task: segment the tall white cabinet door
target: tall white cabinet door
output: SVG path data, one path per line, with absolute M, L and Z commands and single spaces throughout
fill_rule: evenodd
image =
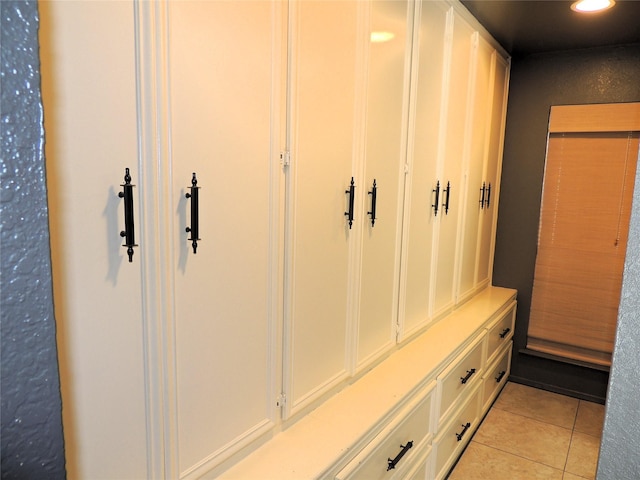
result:
M 399 318 L 402 339 L 429 322 L 431 318 L 431 304 L 434 225 L 441 214 L 439 194 L 437 215 L 434 206 L 436 201 L 437 169 L 444 106 L 442 101 L 443 81 L 446 54 L 447 6 L 438 2 L 416 2 L 416 13 L 414 25 L 414 49 L 407 158 L 408 170 L 405 181 L 403 227 L 403 237 Z
M 474 51 L 471 75 L 471 96 L 469 100 L 472 109 L 469 113 L 469 127 L 468 133 L 465 144 L 468 149 L 468 156 L 466 168 L 467 186 L 467 193 L 464 201 L 463 214 L 464 215 L 460 256 L 459 261 L 460 273 L 458 285 L 457 301 L 461 302 L 475 293 L 476 283 L 476 256 L 478 249 L 480 221 L 486 202 L 489 186 L 484 176 L 487 142 L 490 131 L 490 123 L 491 103 L 493 96 L 490 88 L 493 52 L 493 47 L 476 33 L 474 41 Z
M 147 429 L 145 419 L 145 382 L 142 303 L 141 298 L 141 268 L 148 239 L 138 229 L 135 240 L 139 244 L 130 263 L 119 232 L 124 229 L 123 200 L 118 197 L 126 168 L 130 168 L 131 183 L 136 184 L 133 195 L 135 226 L 140 228 L 140 178 L 138 166 L 134 13 L 132 2 L 93 1 L 89 2 L 54 1 L 39 4 L 42 87 L 44 108 L 45 148 L 52 251 L 54 298 L 60 368 L 66 466 L 68 479 L 148 478 Z
M 495 235 L 497 216 L 504 137 L 504 129 L 506 112 L 509 70 L 509 63 L 496 52 L 493 53 L 493 83 L 491 87 L 491 103 L 490 132 L 488 137 L 487 158 L 485 165 L 484 181 L 490 190 L 487 194 L 487 201 L 481 213 L 481 221 L 476 280 L 478 284 L 489 284 L 492 275 L 493 255 L 495 244 Z
M 166 213 L 173 217 L 175 250 L 175 349 L 178 457 L 180 478 L 195 476 L 215 466 L 275 423 L 277 369 L 276 352 L 276 325 L 278 310 L 279 169 L 279 106 L 282 12 L 280 2 L 258 1 L 253 2 L 197 1 L 169 3 L 169 47 L 172 172 L 174 210 Z M 186 227 L 192 228 L 191 210 L 194 197 L 186 198 L 195 172 L 197 180 L 199 204 L 199 239 L 195 252 Z
M 294 413 L 346 377 L 348 368 L 347 345 L 347 300 L 349 293 L 349 249 L 357 223 L 362 218 L 355 218 L 351 229 L 345 214 L 349 203 L 348 191 L 354 171 L 354 136 L 358 11 L 363 6 L 358 2 L 303 1 L 290 3 L 290 104 L 288 133 L 291 162 L 289 169 L 287 228 L 287 255 L 286 287 L 287 291 L 286 338 L 287 413 Z M 354 179 L 356 198 L 367 187 L 358 179 Z
M 361 194 L 364 199 L 364 207 L 360 216 L 363 236 L 361 256 L 360 295 L 358 322 L 357 367 L 361 367 L 378 357 L 385 350 L 394 345 L 397 320 L 397 307 L 400 233 L 404 160 L 406 154 L 407 102 L 411 54 L 411 37 L 413 13 L 413 5 L 406 1 L 371 1 L 368 34 L 370 38 L 368 48 L 365 90 L 366 94 L 364 124 L 365 137 L 364 150 L 364 183 Z
M 450 12 L 450 20 L 453 26 L 450 62 L 445 93 L 447 101 L 444 141 L 444 155 L 441 170 L 441 189 L 440 206 L 442 210 L 439 222 L 435 267 L 436 277 L 434 289 L 433 316 L 439 316 L 453 307 L 456 281 L 456 262 L 459 245 L 458 239 L 462 208 L 465 192 L 465 185 L 462 168 L 465 151 L 465 136 L 468 102 L 469 77 L 473 30 L 452 8 Z

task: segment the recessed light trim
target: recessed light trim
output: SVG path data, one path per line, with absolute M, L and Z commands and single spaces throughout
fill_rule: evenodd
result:
M 610 8 L 614 6 L 616 0 L 580 0 L 575 2 L 571 5 L 571 9 L 577 12 L 584 13 L 590 13 L 599 12 Z

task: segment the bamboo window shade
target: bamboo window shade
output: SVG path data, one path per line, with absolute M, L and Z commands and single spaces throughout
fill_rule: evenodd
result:
M 621 104 L 565 106 L 552 107 L 551 111 L 533 290 L 526 348 L 558 357 L 598 365 L 610 366 L 616 327 L 636 167 L 639 151 L 640 103 Z

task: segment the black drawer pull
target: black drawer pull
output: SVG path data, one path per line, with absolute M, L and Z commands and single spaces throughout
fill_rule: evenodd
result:
M 437 216 L 439 207 L 440 184 L 438 179 L 436 186 L 437 187 L 431 191 L 436 194 L 435 195 L 435 203 L 431 205 L 433 207 L 434 211 L 434 216 Z
M 119 197 L 124 199 L 125 230 L 120 232 L 121 237 L 125 238 L 125 243 L 123 246 L 127 248 L 127 251 L 129 262 L 132 262 L 134 251 L 133 247 L 139 246 L 135 242 L 134 218 L 133 189 L 134 185 L 131 183 L 130 168 L 125 168 L 124 184 L 121 184 L 123 191 L 118 193 Z
M 354 216 L 354 204 L 355 188 L 354 179 L 352 176 L 350 184 L 349 189 L 344 192 L 349 194 L 348 211 L 343 214 L 348 218 L 349 229 L 351 229 L 353 224 Z
M 191 226 L 185 228 L 186 233 L 191 233 L 191 238 L 188 239 L 192 242 L 193 253 L 196 254 L 198 244 L 196 243 L 200 240 L 199 233 L 199 198 L 198 191 L 200 187 L 197 186 L 197 182 L 196 173 L 194 172 L 192 176 L 192 186 L 189 188 L 191 192 L 185 194 L 186 199 L 191 199 Z
M 371 195 L 371 211 L 367 212 L 371 217 L 371 226 L 374 227 L 376 218 L 376 214 L 377 192 L 377 186 L 376 181 L 374 178 L 372 189 L 368 194 Z
M 456 433 L 457 441 L 461 441 L 467 430 L 470 428 L 471 425 L 468 421 L 467 423 L 462 425 L 463 429 L 460 434 Z
M 499 383 L 501 383 L 500 382 L 506 373 L 506 371 L 502 370 L 497 377 L 495 377 L 496 382 Z
M 462 384 L 466 384 L 471 377 L 472 375 L 476 373 L 476 369 L 474 368 L 470 369 L 472 370 L 467 370 L 467 375 L 464 377 L 460 377 L 461 383 Z
M 387 471 L 394 469 L 397 464 L 402 458 L 406 453 L 407 451 L 413 447 L 413 441 L 409 441 L 406 445 L 401 445 L 402 450 L 399 453 L 394 459 L 389 458 L 388 461 Z
M 443 187 L 443 196 L 446 192 L 446 200 L 442 205 L 444 208 L 445 215 L 448 215 L 449 206 L 450 202 L 450 192 L 451 188 L 450 186 L 450 182 L 447 182 L 447 186 L 445 190 Z
M 505 338 L 507 335 L 511 330 L 509 327 L 507 327 L 499 334 L 500 338 Z

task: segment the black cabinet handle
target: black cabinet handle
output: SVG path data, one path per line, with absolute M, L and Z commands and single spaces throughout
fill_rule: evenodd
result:
M 134 185 L 131 184 L 130 168 L 125 168 L 124 184 L 121 184 L 123 191 L 118 193 L 119 198 L 124 198 L 125 229 L 119 233 L 121 237 L 125 238 L 125 243 L 123 246 L 127 248 L 127 251 L 129 262 L 132 262 L 134 251 L 133 247 L 139 246 L 135 242 L 133 194 L 133 189 Z
M 474 368 L 470 369 L 472 370 L 467 370 L 467 375 L 464 377 L 460 377 L 461 383 L 462 384 L 466 384 L 471 377 L 472 375 L 476 373 L 476 369 Z
M 446 189 L 443 189 L 443 195 L 444 195 L 446 191 L 446 200 L 443 204 L 445 215 L 448 215 L 449 205 L 450 207 L 450 182 L 447 182 L 447 186 Z
M 495 377 L 496 382 L 499 383 L 502 379 L 506 373 L 506 371 L 502 370 L 497 377 Z
M 388 471 L 395 468 L 397 464 L 402 458 L 405 455 L 407 451 L 413 447 L 413 441 L 409 441 L 406 445 L 401 445 L 401 449 L 402 449 L 399 453 L 394 459 L 388 458 L 388 462 L 387 471 Z
M 486 204 L 486 208 L 488 209 L 490 205 L 491 189 L 491 184 L 490 182 L 487 188 Z
M 374 178 L 372 189 L 368 194 L 371 195 L 371 211 L 367 212 L 371 217 L 371 223 L 372 227 L 374 226 L 376 218 L 376 213 L 377 191 L 377 186 L 376 181 Z
M 507 327 L 499 334 L 500 338 L 504 339 L 511 330 L 509 327 Z
M 349 204 L 348 211 L 344 213 L 348 218 L 349 225 L 349 229 L 351 229 L 353 224 L 354 216 L 354 204 L 355 188 L 354 179 L 352 176 L 349 189 L 344 192 L 349 194 Z
M 184 229 L 187 233 L 191 232 L 191 236 L 188 240 L 192 241 L 193 253 L 196 254 L 199 239 L 199 198 L 198 191 L 200 187 L 197 186 L 197 179 L 195 171 L 192 177 L 190 192 L 185 194 L 186 199 L 191 199 L 191 226 Z
M 435 203 L 431 205 L 434 209 L 434 216 L 437 216 L 439 207 L 440 184 L 438 179 L 436 186 L 437 187 L 431 191 L 435 193 Z
M 459 434 L 457 433 L 455 434 L 458 442 L 461 441 L 467 430 L 470 428 L 471 425 L 468 421 L 466 424 L 462 424 L 463 430 Z
M 486 184 L 484 181 L 480 190 L 480 197 L 481 197 L 479 202 L 480 204 L 480 208 L 483 209 L 485 204 L 486 188 Z

